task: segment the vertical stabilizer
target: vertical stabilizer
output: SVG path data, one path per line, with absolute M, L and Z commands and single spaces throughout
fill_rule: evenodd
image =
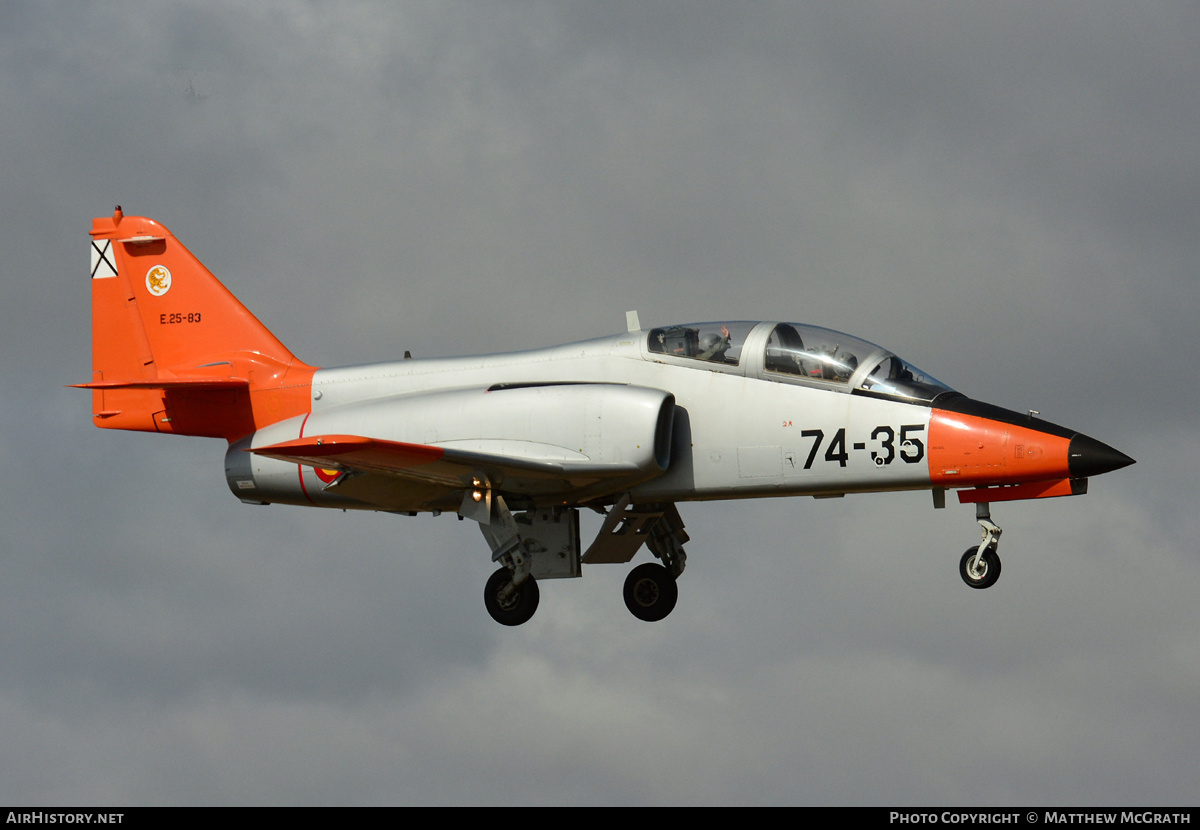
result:
M 164 226 L 149 218 L 124 216 L 119 206 L 112 216 L 92 220 L 91 275 L 93 302 L 93 382 L 81 385 L 93 390 L 94 422 L 100 427 L 222 437 L 232 441 L 270 423 L 309 411 L 312 368 L 300 361 L 211 274 Z

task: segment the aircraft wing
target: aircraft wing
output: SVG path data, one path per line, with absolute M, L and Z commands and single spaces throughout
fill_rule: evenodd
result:
M 620 384 L 542 383 L 456 389 L 383 398 L 371 402 L 329 406 L 275 431 L 273 439 L 259 431 L 259 444 L 248 449 L 255 454 L 315 468 L 322 482 L 329 479 L 321 470 L 348 472 L 323 487 L 331 493 L 398 510 L 415 503 L 421 509 L 462 498 L 462 491 L 483 486 L 498 493 L 555 502 L 581 504 L 625 490 L 663 473 L 670 464 L 675 398 L 664 390 Z
M 565 488 L 575 489 L 610 480 L 617 484 L 647 477 L 633 462 L 600 463 L 570 460 L 549 460 L 515 454 L 514 441 L 505 455 L 348 435 L 318 435 L 245 450 L 256 454 L 318 468 L 379 474 L 458 489 L 476 486 L 482 473 L 495 488 L 510 492 L 533 494 L 556 492 Z

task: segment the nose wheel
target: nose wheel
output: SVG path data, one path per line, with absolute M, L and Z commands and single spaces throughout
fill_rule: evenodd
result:
M 960 575 L 968 586 L 977 589 L 984 589 L 990 587 L 998 580 L 1001 570 L 1001 562 L 997 552 L 998 542 L 1002 530 L 991 521 L 989 503 L 981 502 L 976 504 L 977 510 L 977 520 L 981 527 L 982 541 L 980 545 L 966 549 L 960 561 Z
M 994 546 L 985 549 L 981 557 L 978 547 L 967 548 L 960 561 L 960 574 L 965 583 L 972 588 L 983 589 L 990 587 L 998 580 L 1001 570 L 1001 562 Z

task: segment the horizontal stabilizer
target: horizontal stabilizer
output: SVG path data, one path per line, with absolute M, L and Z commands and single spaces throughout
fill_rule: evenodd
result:
M 73 384 L 68 386 L 75 388 L 94 389 L 173 389 L 202 391 L 207 389 L 214 390 L 244 389 L 249 387 L 249 381 L 245 379 L 229 378 L 214 379 L 158 378 L 152 379 L 101 381 L 84 384 Z

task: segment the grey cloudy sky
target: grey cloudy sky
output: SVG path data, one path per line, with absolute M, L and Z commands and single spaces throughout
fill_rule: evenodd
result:
M 1200 741 L 1200 559 L 1191 522 L 1197 505 L 1196 321 L 1200 316 L 1200 7 L 1193 3 L 707 2 L 102 2 L 0 4 L 2 398 L 5 519 L 0 524 L 0 800 L 12 804 L 564 804 L 1195 805 Z M 648 325 L 699 319 L 793 319 L 848 331 L 888 346 L 967 394 L 1081 430 L 1139 459 L 1136 466 L 1095 480 L 1087 497 L 998 506 L 1005 576 L 990 591 L 969 591 L 955 572 L 961 551 L 979 537 L 970 506 L 933 512 L 928 493 L 685 505 L 690 557 L 676 613 L 655 626 L 633 620 L 619 598 L 625 568 L 589 568 L 584 579 L 546 584 L 537 617 L 517 630 L 494 625 L 481 605 L 490 558 L 477 528 L 447 516 L 410 518 L 240 505 L 224 486 L 221 442 L 97 431 L 86 393 L 62 387 L 90 378 L 88 228 L 116 205 L 166 223 L 300 358 L 317 365 L 537 347 L 621 331 L 629 307 Z

